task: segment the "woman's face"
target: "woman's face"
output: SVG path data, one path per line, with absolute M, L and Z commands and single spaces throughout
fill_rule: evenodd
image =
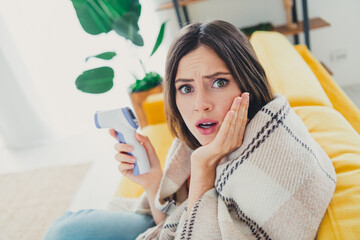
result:
M 224 61 L 210 48 L 206 46 L 201 46 L 186 55 L 180 60 L 175 80 L 176 96 L 176 104 L 188 128 L 201 145 L 206 145 L 212 141 L 218 132 L 227 112 L 229 111 L 234 98 L 242 94 L 235 80 L 231 74 Z

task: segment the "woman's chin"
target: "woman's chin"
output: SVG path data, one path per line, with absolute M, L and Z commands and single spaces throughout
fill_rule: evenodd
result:
M 196 132 L 196 136 L 193 132 L 193 134 L 196 138 L 198 141 L 202 146 L 207 145 L 212 142 L 215 138 L 219 130 L 219 126 L 216 126 L 215 130 L 214 130 L 210 133 L 203 134 L 199 131 Z M 218 123 L 217 125 L 219 125 Z
M 214 139 L 214 137 L 207 136 L 207 137 L 202 136 L 200 139 L 201 140 L 198 140 L 202 146 L 204 146 L 210 144 Z

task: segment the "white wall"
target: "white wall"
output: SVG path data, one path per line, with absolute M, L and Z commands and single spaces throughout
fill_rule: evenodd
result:
M 360 1 L 356 0 L 345 0 L 341 1 L 333 0 L 318 0 L 314 1 L 309 1 L 309 12 L 310 16 L 321 16 L 331 24 L 331 26 L 323 29 L 315 30 L 311 32 L 311 38 L 312 50 L 315 56 L 326 64 L 334 73 L 335 80 L 342 86 L 348 86 L 358 84 L 360 84 L 360 78 L 358 74 L 358 70 L 360 66 L 360 34 L 359 30 L 360 18 Z M 336 61 L 332 60 L 332 55 L 336 54 L 338 51 L 339 53 L 346 52 L 346 58 L 342 60 Z
M 310 18 L 315 17 L 320 17 L 329 22 L 332 26 L 310 31 L 311 49 L 315 57 L 326 64 L 334 73 L 334 79 L 342 86 L 360 84 L 360 79 L 357 73 L 360 63 L 360 31 L 358 31 L 360 20 L 360 1 L 356 0 L 308 0 L 308 13 Z M 282 0 L 209 0 L 188 6 L 188 11 L 192 22 L 220 19 L 228 21 L 232 23 L 240 28 L 258 24 L 262 22 L 271 22 L 274 26 L 284 24 L 286 19 Z M 177 29 L 177 20 L 174 10 L 164 10 L 159 12 L 160 16 L 164 19 L 169 18 L 173 24 L 173 28 Z M 332 54 L 346 52 L 346 58 L 338 61 L 331 61 Z M 298 18 L 302 20 L 302 13 L 301 0 L 297 0 Z M 300 34 L 300 43 L 305 44 L 303 39 L 303 34 Z M 156 0 L 159 2 L 164 2 L 164 0 Z

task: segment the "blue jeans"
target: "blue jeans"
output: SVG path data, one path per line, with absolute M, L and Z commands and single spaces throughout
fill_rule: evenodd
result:
M 77 212 L 67 212 L 53 222 L 45 235 L 44 240 L 120 240 L 132 240 L 149 228 L 155 226 L 155 222 L 151 216 L 138 214 L 129 212 L 122 212 L 88 209 L 90 210 L 81 210 Z

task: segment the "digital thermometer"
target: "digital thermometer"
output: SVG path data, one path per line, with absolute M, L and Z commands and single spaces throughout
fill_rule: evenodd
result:
M 95 124 L 97 128 L 110 128 L 115 130 L 116 132 L 119 143 L 125 143 L 133 146 L 134 148 L 133 152 L 129 155 L 136 156 L 136 162 L 134 163 L 133 174 L 134 176 L 143 174 L 150 171 L 150 167 L 149 162 L 145 148 L 137 141 L 135 137 L 135 133 L 138 127 L 138 122 L 133 112 L 129 107 L 124 107 L 126 108 L 122 108 L 105 111 L 97 111 L 94 116 Z

